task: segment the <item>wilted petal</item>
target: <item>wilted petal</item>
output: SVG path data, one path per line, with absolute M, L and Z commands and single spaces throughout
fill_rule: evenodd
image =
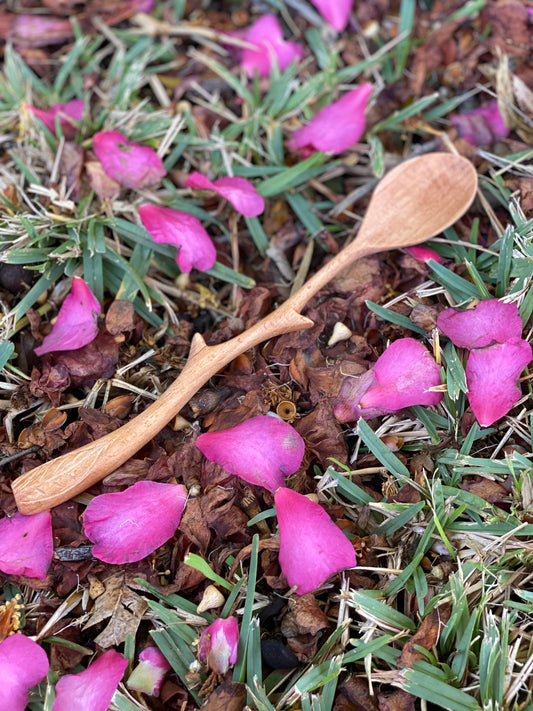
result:
M 437 319 L 437 327 L 457 346 L 470 349 L 483 347 L 496 343 L 503 343 L 509 339 L 521 337 L 523 326 L 516 303 L 506 303 L 497 299 L 488 299 L 479 302 L 473 309 L 461 310 L 450 308 L 446 309 L 440 313 Z
M 196 445 L 209 460 L 215 462 L 231 473 L 252 484 L 260 485 L 273 492 L 285 483 L 285 478 L 298 470 L 304 455 L 305 444 L 302 438 L 291 425 L 276 416 L 260 415 L 249 419 L 235 427 L 220 431 L 204 433 L 196 441 Z
M 98 333 L 97 321 L 101 310 L 100 304 L 83 279 L 74 277 L 70 294 L 65 298 L 61 306 L 51 332 L 43 339 L 43 343 L 38 347 L 34 349 L 35 353 L 40 356 L 47 352 L 56 351 L 74 350 L 82 347 L 94 340 Z
M 180 522 L 187 498 L 187 492 L 183 486 L 149 481 L 139 481 L 122 492 L 105 494 L 94 497 L 87 507 L 83 515 L 83 522 L 85 533 L 94 544 L 93 555 L 104 562 L 120 564 L 140 560 L 162 545 L 173 536 Z
M 351 543 L 334 523 L 323 508 L 306 497 L 282 486 L 275 494 L 275 504 L 279 527 L 279 560 L 281 569 L 287 580 L 290 587 L 298 586 L 296 592 L 300 595 L 313 591 L 330 576 L 342 570 L 356 565 L 355 551 Z
M 65 41 L 73 36 L 73 25 L 69 18 L 64 19 L 48 15 L 30 14 L 25 13 L 14 15 L 9 39 L 16 45 L 26 47 L 40 47 L 51 45 L 63 44 Z
M 0 568 L 4 573 L 34 577 L 44 580 L 53 556 L 53 538 L 50 511 L 45 511 L 40 513 L 29 515 L 18 513 L 11 518 L 4 518 L 0 520 Z
M 256 217 L 264 211 L 265 203 L 263 197 L 258 194 L 252 183 L 245 179 L 240 177 L 224 177 L 211 182 L 207 177 L 197 172 L 193 172 L 187 179 L 185 183 L 186 186 L 195 189 L 208 189 L 213 190 L 229 201 L 238 212 L 248 217 Z
M 45 652 L 36 642 L 21 634 L 15 634 L 3 640 L 0 644 L 0 709 L 7 711 L 25 711 L 28 700 L 28 691 L 45 677 L 49 668 L 48 658 Z
M 124 186 L 131 189 L 140 189 L 156 185 L 167 174 L 162 161 L 154 149 L 148 146 L 144 146 L 128 140 L 126 136 L 116 131 L 103 131 L 95 134 L 93 138 L 93 149 L 105 172 L 112 178 Z
M 468 389 L 468 398 L 475 416 L 481 426 L 488 426 L 508 413 L 513 406 L 521 397 L 521 391 L 517 378 L 532 359 L 532 352 L 530 344 L 519 338 L 511 338 L 506 342 L 472 350 L 469 355 L 465 370 Z
M 227 618 L 218 618 L 203 631 L 200 638 L 198 650 L 200 658 L 206 660 L 209 667 L 212 671 L 218 674 L 223 675 L 227 672 L 230 666 L 234 665 L 237 659 L 237 651 L 239 639 L 239 631 L 237 618 L 233 617 Z
M 125 657 L 114 650 L 108 650 L 85 670 L 77 674 L 69 674 L 60 678 L 55 687 L 55 699 L 53 704 L 52 711 L 92 711 L 107 711 L 115 692 L 129 662 Z
M 342 31 L 346 28 L 353 5 L 353 0 L 311 0 L 325 20 L 338 32 Z
M 390 413 L 413 405 L 436 405 L 443 397 L 442 392 L 434 392 L 429 389 L 441 385 L 440 369 L 427 349 L 417 341 L 411 338 L 404 338 L 393 342 L 376 361 L 372 370 L 367 372 L 352 385 L 350 377 L 339 393 L 335 406 L 335 415 L 342 421 L 349 421 L 356 418 L 351 416 L 369 418 L 381 414 Z M 349 403 L 350 394 L 355 399 Z
M 442 263 L 443 261 L 442 257 L 434 250 L 428 247 L 421 245 L 410 247 L 405 247 L 405 251 L 417 259 L 421 261 L 427 262 L 430 260 L 436 261 L 438 263 Z
M 505 125 L 504 120 L 498 108 L 498 102 L 495 100 L 484 106 L 476 109 L 472 111 L 450 116 L 450 121 L 457 130 L 459 136 L 463 138 L 469 143 L 476 146 L 487 146 L 499 140 L 507 137 L 510 131 Z
M 306 125 L 294 132 L 287 142 L 288 149 L 295 152 L 311 147 L 316 150 L 328 153 L 338 154 L 354 145 L 362 136 L 365 130 L 365 111 L 372 89 L 371 83 L 365 83 L 344 95 L 341 99 L 322 108 L 312 120 Z
M 299 43 L 284 42 L 282 30 L 277 19 L 274 15 L 265 15 L 249 27 L 246 36 L 246 41 L 256 46 L 256 49 L 244 49 L 241 60 L 241 64 L 249 76 L 253 77 L 256 71 L 260 77 L 269 76 L 275 61 L 282 72 L 294 59 L 302 59 L 304 53 L 303 48 Z
M 74 99 L 63 104 L 59 102 L 55 104 L 48 110 L 42 110 L 28 104 L 26 106 L 36 117 L 40 119 L 53 134 L 56 135 L 56 116 L 59 116 L 60 123 L 63 134 L 67 139 L 71 139 L 75 137 L 77 133 L 77 128 L 76 123 L 82 121 L 84 109 L 84 104 L 83 100 Z
M 360 376 L 348 376 L 343 381 L 334 405 L 334 416 L 341 422 L 351 422 L 360 418 L 369 419 L 383 414 L 387 414 L 388 411 L 381 408 L 361 408 L 360 403 L 361 399 L 369 388 L 378 386 L 374 373 L 374 369 L 371 368 Z
M 152 646 L 144 649 L 139 655 L 139 663 L 135 668 L 129 677 L 126 683 L 127 687 L 135 691 L 141 692 L 153 696 L 159 696 L 165 675 L 171 666 L 166 658 L 158 648 Z
M 198 219 L 193 215 L 169 208 L 148 204 L 139 206 L 139 216 L 145 228 L 156 243 L 174 244 L 178 250 L 176 260 L 181 270 L 187 274 L 194 267 L 201 271 L 210 269 L 216 262 L 216 249 L 210 237 Z

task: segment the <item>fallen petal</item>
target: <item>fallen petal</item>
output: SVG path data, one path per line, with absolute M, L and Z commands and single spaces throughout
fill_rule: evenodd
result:
M 193 215 L 169 208 L 148 204 L 139 206 L 139 216 L 145 228 L 156 243 L 174 244 L 178 250 L 176 260 L 181 270 L 186 273 L 190 272 L 193 267 L 201 271 L 212 268 L 216 260 L 216 249 L 210 237 L 198 219 Z
M 41 682 L 48 672 L 49 665 L 46 653 L 36 642 L 21 634 L 14 634 L 3 640 L 0 644 L 0 708 L 11 711 L 25 711 L 27 706 L 29 689 Z
M 394 341 L 377 360 L 372 369 L 358 378 L 347 378 L 341 387 L 334 409 L 335 415 L 340 421 L 345 422 L 362 417 L 366 419 L 382 414 L 390 413 L 413 405 L 436 405 L 443 397 L 442 392 L 434 392 L 429 389 L 441 385 L 440 369 L 427 349 L 417 341 L 411 338 L 405 338 Z
M 127 658 L 112 649 L 102 655 L 85 670 L 77 674 L 69 674 L 60 678 L 55 687 L 55 699 L 53 704 L 52 711 L 102 711 L 107 711 L 120 681 L 128 664 Z
M 100 304 L 83 279 L 79 278 L 73 278 L 71 292 L 63 301 L 51 332 L 43 339 L 43 343 L 38 347 L 34 349 L 35 353 L 40 356 L 47 352 L 73 350 L 83 347 L 95 339 L 98 333 L 97 321 L 101 310 Z
M 523 325 L 516 304 L 503 302 L 498 299 L 488 299 L 479 302 L 473 309 L 461 310 L 453 308 L 446 309 L 440 313 L 437 319 L 437 326 L 456 346 L 470 349 L 483 347 L 496 343 L 503 343 L 509 339 L 521 337 Z
M 216 432 L 210 432 L 200 435 L 196 441 L 196 445 L 208 460 L 215 462 L 231 473 L 252 484 L 260 485 L 273 492 L 279 487 L 284 485 L 285 478 L 298 470 L 304 455 L 305 444 L 302 438 L 291 425 L 276 416 L 260 415 L 249 419 L 233 428 Z
M 365 111 L 372 89 L 371 83 L 365 83 L 344 95 L 341 99 L 322 108 L 312 120 L 306 125 L 294 132 L 287 142 L 287 146 L 291 152 L 297 152 L 311 147 L 318 151 L 322 151 L 326 153 L 338 154 L 354 145 L 362 136 L 366 128 Z
M 322 16 L 337 32 L 341 32 L 346 28 L 353 5 L 353 0 L 324 0 L 310 0 L 318 10 Z
M 313 502 L 306 497 L 282 486 L 275 494 L 275 505 L 278 519 L 280 540 L 279 559 L 281 569 L 287 580 L 290 587 L 297 586 L 297 594 L 301 595 L 314 590 L 330 576 L 344 569 L 356 566 L 356 558 L 354 549 L 351 543 L 319 504 Z
M 251 78 L 256 72 L 261 77 L 269 76 L 274 62 L 278 65 L 280 71 L 286 69 L 292 61 L 303 59 L 304 51 L 301 44 L 284 41 L 281 27 L 275 15 L 265 15 L 249 27 L 246 36 L 246 41 L 256 46 L 256 49 L 244 48 L 240 64 Z
M 159 696 L 165 675 L 171 666 L 167 659 L 158 648 L 152 646 L 144 649 L 139 655 L 139 663 L 134 669 L 128 679 L 126 685 L 129 689 L 147 694 L 153 696 Z
M 505 138 L 509 135 L 510 131 L 506 126 L 498 107 L 498 103 L 495 99 L 487 105 L 462 114 L 455 114 L 450 117 L 450 121 L 457 130 L 459 136 L 463 138 L 469 143 L 476 146 L 487 146 L 501 139 Z
M 4 518 L 0 520 L 0 569 L 5 573 L 15 575 L 24 575 L 44 580 L 53 556 L 53 538 L 50 512 L 46 511 L 37 514 L 25 515 L 18 513 L 11 518 Z
M 126 187 L 135 190 L 157 185 L 166 174 L 162 160 L 152 148 L 129 141 L 125 135 L 115 131 L 97 132 L 93 138 L 93 150 L 107 175 Z
M 434 250 L 428 247 L 421 245 L 410 247 L 405 247 L 405 251 L 415 258 L 428 263 L 429 260 L 433 260 L 440 264 L 443 262 L 443 258 Z
M 265 202 L 262 196 L 259 195 L 252 183 L 245 179 L 240 177 L 224 177 L 211 182 L 207 177 L 197 172 L 193 172 L 187 179 L 185 183 L 186 186 L 195 189 L 208 189 L 213 190 L 229 201 L 236 210 L 247 217 L 253 217 L 257 216 L 263 212 L 265 207 Z
M 51 132 L 56 136 L 56 116 L 59 116 L 61 128 L 64 136 L 68 139 L 74 139 L 78 130 L 76 124 L 82 120 L 85 106 L 83 100 L 75 99 L 65 103 L 57 103 L 47 110 L 38 109 L 31 105 L 27 104 L 26 108 L 42 121 Z
M 187 498 L 187 492 L 183 486 L 149 481 L 140 481 L 122 492 L 105 494 L 93 498 L 83 514 L 83 523 L 86 536 L 94 543 L 93 555 L 104 562 L 117 564 L 137 561 L 145 557 L 162 545 L 173 536 L 180 522 Z
M 532 358 L 532 349 L 528 342 L 519 338 L 511 338 L 506 342 L 475 349 L 470 352 L 465 370 L 468 389 L 468 398 L 475 416 L 481 426 L 488 426 L 508 413 L 522 395 L 518 380 L 519 375 L 530 362 Z
M 198 649 L 200 658 L 206 660 L 209 667 L 212 671 L 218 674 L 223 675 L 227 672 L 230 666 L 234 665 L 237 659 L 237 651 L 239 639 L 239 631 L 238 622 L 236 617 L 231 617 L 227 618 L 218 618 L 203 631 L 200 637 Z
M 360 403 L 361 399 L 366 392 L 372 387 L 377 387 L 378 385 L 374 375 L 374 369 L 371 368 L 360 376 L 348 376 L 343 381 L 334 405 L 334 414 L 337 420 L 344 423 L 355 421 L 361 417 L 368 419 L 387 413 L 383 408 L 361 408 Z

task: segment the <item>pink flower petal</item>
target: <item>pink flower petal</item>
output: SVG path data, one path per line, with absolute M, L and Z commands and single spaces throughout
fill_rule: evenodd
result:
M 28 692 L 32 687 L 41 682 L 48 672 L 49 665 L 46 653 L 36 642 L 21 634 L 14 634 L 3 640 L 0 644 L 0 709 L 7 711 L 25 711 L 28 700 Z
M 139 663 L 133 670 L 126 683 L 127 687 L 132 690 L 137 691 L 153 696 L 159 696 L 165 675 L 171 667 L 166 658 L 158 648 L 152 646 L 144 649 L 139 655 Z
M 479 302 L 473 309 L 461 310 L 450 308 L 446 309 L 440 313 L 437 319 L 437 327 L 457 346 L 470 349 L 483 347 L 496 343 L 503 343 L 509 339 L 521 337 L 523 325 L 516 304 L 503 302 L 497 299 L 488 299 Z
M 297 43 L 283 41 L 283 34 L 277 18 L 273 15 L 265 15 L 249 27 L 246 36 L 246 41 L 256 46 L 258 49 L 244 49 L 241 61 L 242 66 L 249 76 L 253 77 L 256 71 L 260 77 L 269 76 L 274 62 L 277 62 L 280 71 L 286 69 L 293 60 L 303 58 L 303 47 Z
M 166 174 L 162 160 L 152 148 L 129 141 L 125 135 L 115 131 L 103 131 L 95 134 L 93 138 L 93 150 L 107 175 L 126 187 L 132 189 L 140 189 L 157 185 Z
M 405 251 L 417 259 L 427 262 L 431 259 L 442 265 L 443 259 L 435 250 L 428 247 L 421 245 L 410 247 L 405 247 Z
M 145 557 L 162 545 L 173 536 L 180 522 L 187 498 L 187 492 L 183 486 L 149 481 L 139 481 L 122 492 L 105 494 L 94 497 L 83 514 L 84 533 L 94 543 L 93 556 L 105 562 L 118 564 L 137 561 Z
M 186 273 L 190 272 L 193 267 L 201 271 L 212 268 L 216 260 L 216 249 L 210 237 L 198 219 L 193 215 L 169 208 L 148 204 L 139 206 L 139 216 L 145 228 L 156 243 L 166 243 L 175 245 L 178 250 L 176 260 L 181 270 Z
M 356 566 L 356 558 L 354 549 L 351 543 L 319 504 L 313 502 L 306 497 L 282 486 L 275 494 L 275 505 L 278 519 L 280 540 L 279 559 L 281 569 L 287 580 L 290 587 L 297 585 L 297 594 L 301 595 L 314 590 L 330 576 L 344 569 Z
M 53 556 L 53 538 L 50 511 L 45 511 L 37 514 L 25 515 L 18 513 L 11 518 L 4 518 L 0 520 L 0 569 L 5 573 L 15 575 L 24 575 L 44 580 Z
M 368 418 L 381 414 L 390 413 L 414 405 L 436 405 L 443 397 L 442 392 L 433 392 L 429 389 L 441 384 L 440 369 L 427 349 L 417 341 L 411 338 L 405 338 L 394 341 L 377 360 L 372 369 L 359 378 L 347 378 L 342 386 L 334 408 L 335 416 L 341 421 L 350 421 L 359 417 Z
M 75 99 L 63 104 L 59 102 L 55 104 L 48 110 L 41 110 L 27 103 L 26 108 L 42 121 L 51 132 L 56 136 L 56 116 L 59 116 L 62 132 L 66 139 L 71 139 L 75 138 L 78 130 L 76 123 L 82 120 L 85 106 L 83 100 Z
M 337 32 L 341 32 L 346 28 L 353 5 L 353 0 L 311 0 L 322 16 Z
M 97 321 L 101 311 L 100 304 L 83 279 L 75 277 L 72 282 L 72 288 L 70 294 L 64 299 L 51 332 L 43 339 L 43 343 L 38 347 L 34 349 L 35 353 L 40 356 L 50 351 L 62 351 L 79 349 L 94 340 L 98 333 Z
M 197 172 L 193 172 L 187 179 L 185 183 L 186 186 L 195 189 L 206 189 L 213 190 L 229 201 L 236 210 L 247 217 L 253 217 L 257 216 L 263 212 L 265 207 L 265 202 L 262 196 L 258 194 L 254 186 L 246 179 L 239 177 L 224 177 L 211 182 L 207 177 Z
M 365 111 L 372 89 L 371 83 L 365 83 L 344 95 L 341 99 L 322 108 L 312 120 L 306 125 L 294 132 L 287 142 L 287 146 L 291 152 L 296 152 L 311 147 L 318 151 L 329 153 L 338 154 L 354 145 L 362 136 L 365 130 Z
M 483 348 L 474 349 L 470 352 L 465 370 L 468 389 L 468 398 L 475 416 L 481 426 L 488 426 L 508 413 L 513 406 L 521 397 L 521 390 L 517 381 L 520 374 L 532 359 L 532 350 L 530 344 L 519 338 L 511 338 L 507 341 Z
M 231 617 L 227 618 L 218 618 L 203 631 L 200 638 L 198 650 L 200 658 L 206 660 L 209 667 L 212 671 L 218 674 L 223 675 L 227 672 L 230 666 L 234 665 L 237 659 L 237 651 L 239 639 L 239 631 L 238 622 L 236 617 Z
M 220 431 L 204 433 L 196 441 L 196 445 L 207 458 L 223 467 L 229 472 L 252 484 L 260 485 L 273 492 L 285 483 L 285 478 L 298 470 L 304 455 L 305 443 L 293 427 L 276 416 L 260 415 L 249 419 L 235 427 Z
M 498 102 L 495 100 L 483 107 L 461 114 L 455 114 L 450 117 L 450 121 L 457 130 L 459 136 L 463 138 L 469 143 L 476 146 L 487 146 L 501 139 L 505 138 L 509 135 L 510 131 L 506 126 L 498 107 Z
M 85 670 L 77 674 L 69 674 L 60 678 L 56 685 L 55 692 L 55 699 L 53 704 L 52 711 L 90 711 L 107 711 L 120 681 L 128 664 L 127 658 L 112 649 L 104 653 Z

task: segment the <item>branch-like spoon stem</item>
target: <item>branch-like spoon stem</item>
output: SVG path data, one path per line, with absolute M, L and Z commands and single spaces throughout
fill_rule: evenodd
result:
M 152 439 L 186 404 L 202 385 L 240 354 L 273 337 L 312 326 L 314 322 L 299 313 L 311 297 L 343 270 L 360 257 L 386 250 L 415 245 L 437 234 L 455 222 L 471 204 L 477 187 L 477 177 L 473 166 L 465 159 L 451 154 L 433 153 L 406 161 L 390 172 L 377 186 L 356 239 L 326 264 L 280 307 L 247 330 L 226 342 L 215 346 L 207 346 L 199 333 L 193 337 L 189 359 L 180 375 L 162 396 L 142 413 L 118 429 L 91 443 L 48 462 L 26 473 L 13 482 L 13 490 L 19 510 L 25 514 L 37 513 L 62 503 L 93 485 L 121 465 Z

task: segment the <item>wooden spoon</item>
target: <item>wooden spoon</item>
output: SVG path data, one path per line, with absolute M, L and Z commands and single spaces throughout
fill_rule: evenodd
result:
M 324 266 L 292 296 L 272 313 L 239 335 L 224 343 L 208 347 L 200 334 L 194 335 L 188 360 L 181 374 L 161 397 L 143 412 L 120 428 L 93 442 L 31 470 L 14 481 L 12 487 L 19 510 L 24 514 L 33 514 L 53 507 L 75 496 L 94 484 L 121 465 L 156 435 L 186 404 L 202 385 L 240 354 L 264 341 L 281 334 L 311 327 L 314 322 L 299 313 L 309 299 L 334 277 L 360 257 L 383 251 L 417 244 L 437 234 L 455 222 L 469 207 L 476 193 L 477 177 L 474 167 L 464 158 L 446 153 L 432 153 L 406 161 L 388 173 L 376 188 L 356 239 Z

